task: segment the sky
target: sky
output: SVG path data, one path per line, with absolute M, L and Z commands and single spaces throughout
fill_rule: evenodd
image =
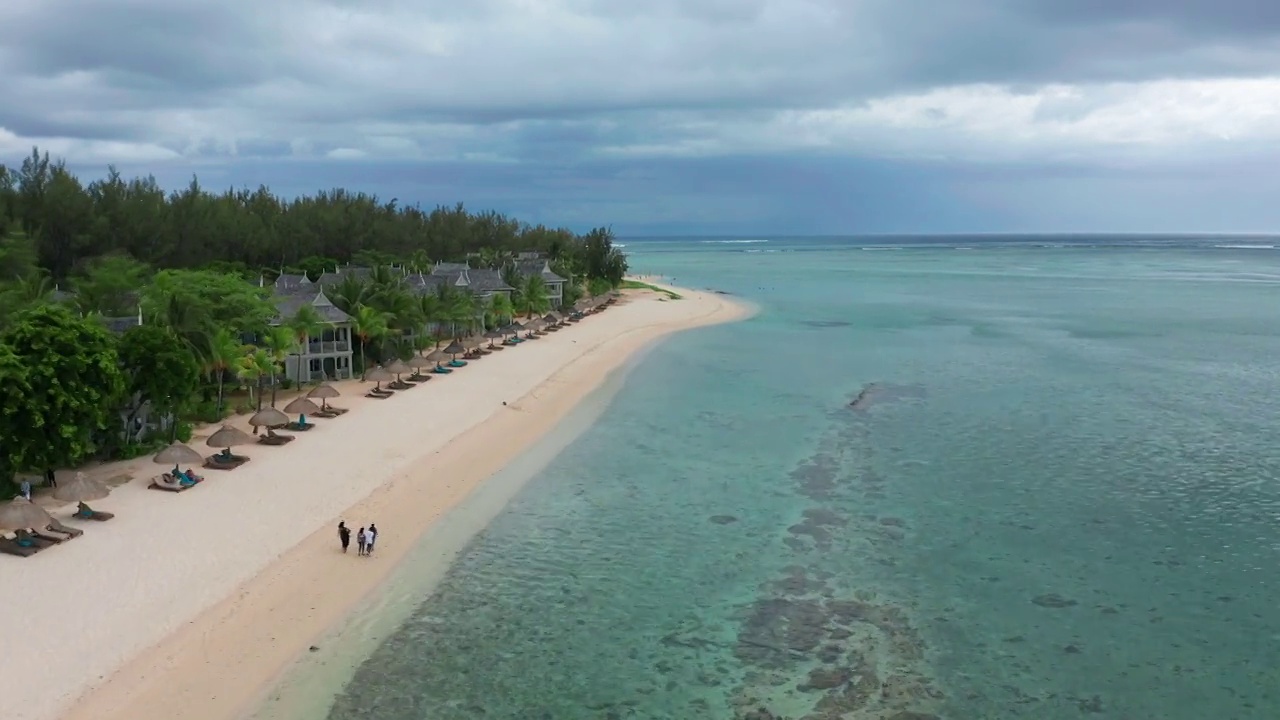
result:
M 108 164 L 179 189 L 195 174 L 207 188 L 266 185 L 286 197 L 339 186 L 426 207 L 459 202 L 577 231 L 605 224 L 620 235 L 1019 232 L 1280 232 L 1280 3 L 1258 0 L 411 0 L 2 0 L 0 15 L 0 162 L 15 165 L 37 145 L 89 180 L 105 175 Z

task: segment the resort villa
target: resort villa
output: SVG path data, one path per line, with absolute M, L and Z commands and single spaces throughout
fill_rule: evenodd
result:
M 319 337 L 308 337 L 302 344 L 301 354 L 290 355 L 286 361 L 286 377 L 296 382 L 349 378 L 353 376 L 353 322 L 351 317 L 333 304 L 325 295 L 325 290 L 351 277 L 367 282 L 373 275 L 372 268 L 347 266 L 324 272 L 314 283 L 304 275 L 282 273 L 272 286 L 277 313 L 274 324 L 284 324 L 304 305 L 311 304 L 326 325 Z M 442 286 L 449 286 L 486 301 L 498 293 L 510 297 L 516 290 L 504 280 L 502 271 L 486 268 L 473 268 L 467 263 L 451 263 L 437 262 L 428 273 L 411 273 L 401 268 L 406 286 L 417 296 L 438 292 Z M 551 308 L 563 306 L 564 290 L 567 280 L 551 270 L 549 260 L 537 253 L 521 253 L 514 261 L 514 271 L 523 276 L 537 275 L 543 279 Z M 405 329 L 405 338 L 413 339 L 421 332 L 439 332 L 444 328 Z
M 278 311 L 272 325 L 284 324 L 305 305 L 311 305 L 324 325 L 317 337 L 308 336 L 301 342 L 299 352 L 288 356 L 285 361 L 285 376 L 295 382 L 321 381 L 327 379 L 348 379 L 353 377 L 353 365 L 352 318 L 332 303 L 325 295 L 320 283 L 313 283 L 304 275 L 283 274 L 274 282 L 274 303 Z

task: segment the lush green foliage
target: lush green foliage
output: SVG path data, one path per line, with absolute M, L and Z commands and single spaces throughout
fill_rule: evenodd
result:
M 70 309 L 54 304 L 46 304 L 17 313 L 9 327 L 0 337 L 0 344 L 22 365 L 27 388 L 19 414 L 25 421 L 7 429 L 6 453 L 21 462 L 21 468 L 65 467 L 80 462 L 94 451 L 97 434 L 119 423 L 116 410 L 125 388 L 114 338 L 94 320 L 77 317 Z
M 272 403 L 288 356 L 302 351 L 302 343 L 325 329 L 316 309 L 306 304 L 291 317 L 278 318 L 269 286 L 280 272 L 304 273 L 313 280 L 345 263 L 374 268 L 367 280 L 351 276 L 325 292 L 333 303 L 352 316 L 358 366 L 424 351 L 443 342 L 545 312 L 550 306 L 545 281 L 516 274 L 518 252 L 544 252 L 554 272 L 569 279 L 561 297 L 566 304 L 619 286 L 627 265 L 605 227 L 580 236 L 568 230 L 529 225 L 496 213 L 470 213 L 461 205 L 426 210 L 339 189 L 291 200 L 274 196 L 265 187 L 209 193 L 195 179 L 183 190 L 166 194 L 151 177 L 126 180 L 111 168 L 105 178 L 86 183 L 48 156 L 35 151 L 16 169 L 0 166 L 0 453 L 0 480 L 17 472 L 72 465 L 103 449 L 122 457 L 143 452 L 143 446 L 118 442 L 144 403 L 150 403 L 153 418 L 171 421 L 177 437 L 190 436 L 189 418 L 214 422 L 225 414 L 228 394 L 242 387 L 249 395 L 232 397 L 238 411 L 261 406 L 268 383 Z M 424 295 L 411 291 L 404 272 L 429 273 L 437 260 L 499 270 L 516 292 L 484 298 L 448 285 Z M 107 328 L 122 329 L 135 317 L 143 322 L 116 337 Z
M 200 379 L 200 367 L 189 347 L 168 328 L 160 325 L 143 325 L 128 329 L 119 340 L 119 353 L 126 382 L 126 391 L 132 398 L 131 416 L 141 408 L 142 403 L 149 402 L 153 411 L 165 415 L 177 416 L 188 407 L 199 387 Z
M 600 228 L 579 239 L 570 230 L 528 225 L 494 212 L 470 213 L 461 205 L 428 210 L 338 188 L 291 200 L 274 195 L 265 187 L 208 192 L 195 179 L 183 190 L 166 194 L 151 177 L 126 180 L 112 168 L 105 178 L 84 184 L 61 163 L 35 150 L 17 169 L 0 168 L 0 233 L 23 232 L 32 239 L 36 261 L 58 282 L 71 277 L 88 260 L 117 252 L 155 268 L 205 268 L 256 275 L 261 269 L 289 269 L 314 276 L 338 263 L 383 265 L 399 261 L 425 272 L 433 260 L 459 260 L 474 252 L 483 267 L 499 267 L 515 253 L 530 250 L 547 252 L 557 266 L 577 276 L 604 277 L 616 283 L 625 271 L 625 258 L 611 253 L 611 232 Z M 0 258 L 0 277 L 4 277 L 4 261 Z

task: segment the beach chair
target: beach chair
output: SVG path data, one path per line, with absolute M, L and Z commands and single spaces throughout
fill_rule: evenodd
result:
M 33 534 L 29 530 L 23 529 L 15 532 L 15 541 L 18 545 L 28 547 L 35 547 L 38 549 L 44 549 L 52 546 L 58 544 L 59 540 L 46 539 Z
M 232 470 L 247 462 L 249 458 L 242 456 L 226 456 L 220 453 L 207 457 L 203 465 L 206 469 L 225 470 Z
M 197 483 L 184 484 L 167 473 L 153 479 L 148 489 L 161 490 L 171 492 L 181 492 L 196 486 Z
M 112 519 L 114 515 L 113 513 L 98 511 L 92 509 L 85 503 L 82 502 L 78 504 L 78 508 L 73 517 L 84 520 L 105 521 Z
M 45 528 L 33 528 L 30 532 L 33 537 L 58 544 L 73 539 L 72 536 L 61 534 Z
M 285 425 L 285 429 L 296 432 L 303 432 L 308 431 L 316 427 L 316 424 L 308 422 L 304 423 L 294 421 Z M 325 417 L 326 416 L 318 413 L 312 413 L 313 416 Z
M 289 435 L 276 433 L 268 431 L 268 433 L 259 437 L 258 442 L 260 444 L 271 446 L 281 446 L 293 441 L 296 437 Z
M 6 538 L 0 538 L 0 553 L 23 557 L 28 557 L 37 553 L 41 549 L 32 545 L 21 545 L 12 539 Z
M 80 529 L 65 525 L 56 520 L 52 520 L 47 526 L 48 529 L 54 532 L 67 535 L 71 538 L 77 538 L 85 533 Z

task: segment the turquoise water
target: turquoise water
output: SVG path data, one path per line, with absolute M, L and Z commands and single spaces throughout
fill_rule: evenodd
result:
M 1280 452 L 1272 397 L 1277 378 L 1280 253 L 1234 241 L 1035 240 L 1028 243 L 954 239 L 900 244 L 840 241 L 628 242 L 634 271 L 672 275 L 677 283 L 738 293 L 762 307 L 752 321 L 680 335 L 657 348 L 632 374 L 604 416 L 542 472 L 465 552 L 433 595 L 364 662 L 328 713 L 331 720 L 815 718 L 1224 720 L 1280 717 L 1280 610 L 1276 606 L 1280 544 Z M 871 384 L 858 409 L 848 403 Z

